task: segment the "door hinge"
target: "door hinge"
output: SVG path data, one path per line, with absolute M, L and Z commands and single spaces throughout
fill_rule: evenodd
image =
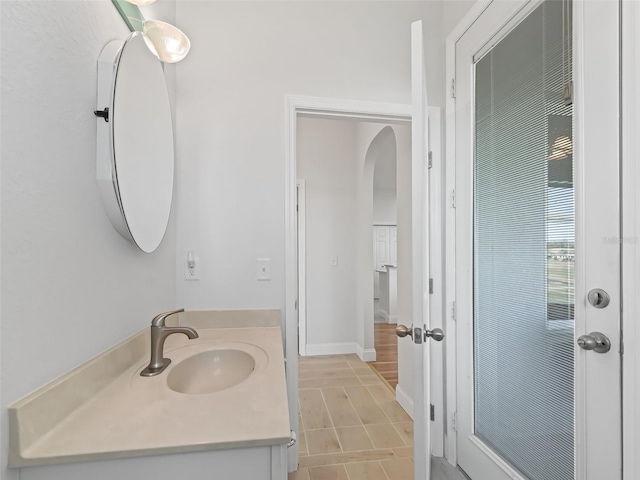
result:
M 435 421 L 435 406 L 432 404 L 430 404 L 430 419 L 431 421 Z
M 452 190 L 450 196 L 450 207 L 452 208 L 456 208 L 456 191 L 454 190 Z
M 454 301 L 452 302 L 451 313 L 451 317 L 453 321 L 457 321 L 457 306 L 456 301 Z
M 452 78 L 451 81 L 451 98 L 455 99 L 456 97 L 456 90 L 455 92 L 456 87 L 455 78 Z
M 433 294 L 434 292 L 434 283 L 433 278 L 429 278 L 429 294 Z
M 432 151 L 429 151 L 428 154 L 428 160 L 427 164 L 429 169 L 431 169 L 433 165 L 433 158 Z
M 452 415 L 451 425 L 453 430 L 456 431 L 457 431 L 457 412 L 453 412 Z

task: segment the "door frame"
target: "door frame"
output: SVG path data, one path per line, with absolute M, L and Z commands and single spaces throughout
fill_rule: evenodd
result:
M 621 148 L 621 270 L 622 314 L 621 318 L 624 350 L 622 369 L 622 406 L 623 430 L 622 446 L 623 454 L 623 480 L 633 480 L 640 477 L 640 457 L 636 454 L 640 446 L 640 415 L 637 411 L 637 406 L 640 402 L 640 369 L 625 368 L 625 365 L 638 365 L 640 361 L 640 327 L 635 320 L 640 317 L 640 303 L 637 299 L 637 293 L 640 289 L 640 206 L 640 194 L 636 193 L 640 177 L 640 169 L 636 160 L 640 152 L 640 139 L 636 133 L 640 127 L 640 90 L 637 86 L 640 81 L 640 35 L 634 30 L 640 21 L 640 4 L 621 1 Z M 456 109 L 455 95 L 456 43 L 494 0 L 477 0 L 446 39 L 446 137 L 445 186 L 448 206 L 445 210 L 445 272 L 456 272 L 455 248 L 447 248 L 455 239 L 456 140 L 455 135 Z M 446 387 L 445 398 L 448 414 L 445 432 L 445 457 L 451 465 L 457 466 L 457 442 L 456 421 L 457 399 L 457 348 L 446 348 Z M 451 345 L 457 345 L 457 339 L 455 273 L 446 276 L 445 305 L 449 312 L 446 319 L 446 332 Z M 579 35 L 574 41 L 576 50 L 582 48 L 582 39 Z
M 640 35 L 637 31 L 637 26 L 640 21 L 640 6 L 635 2 L 622 1 L 622 45 L 621 70 L 622 93 L 621 97 L 622 129 L 621 153 L 622 227 L 621 237 L 622 263 L 622 326 L 624 353 L 623 357 L 622 376 L 623 389 L 622 396 L 623 433 L 622 445 L 623 451 L 623 479 L 628 480 L 640 478 L 640 456 L 636 455 L 640 447 L 640 414 L 636 408 L 640 403 L 640 368 L 625 368 L 625 364 L 633 366 L 640 364 L 640 352 L 637 347 L 640 343 L 640 327 L 636 321 L 640 316 L 640 301 L 636 298 L 640 287 L 640 254 L 638 250 L 640 235 L 640 196 L 637 192 L 637 186 L 640 181 L 640 168 L 637 164 L 637 159 L 640 154 L 640 139 L 637 134 L 640 123 L 640 90 L 637 85 L 640 80 L 640 63 L 637 59 L 640 54 Z
M 291 429 L 298 433 L 298 355 L 299 351 L 297 302 L 298 283 L 297 279 L 298 271 L 297 261 L 298 255 L 296 210 L 297 166 L 297 119 L 299 115 L 330 119 L 348 119 L 398 124 L 411 122 L 412 105 L 293 95 L 285 95 L 285 102 L 285 231 L 285 309 L 284 313 L 286 372 Z M 299 446 L 295 443 L 288 451 L 288 471 L 297 471 Z
M 445 256 L 445 305 L 448 312 L 445 319 L 446 331 L 450 347 L 445 350 L 446 369 L 445 374 L 446 382 L 445 401 L 447 409 L 447 419 L 445 431 L 445 457 L 452 466 L 457 467 L 457 436 L 456 427 L 457 405 L 457 343 L 456 280 L 455 270 L 456 266 L 455 244 L 456 232 L 456 200 L 455 196 L 456 182 L 456 139 L 455 135 L 456 115 L 455 88 L 456 64 L 456 44 L 465 33 L 490 4 L 492 0 L 478 0 L 447 37 L 446 44 L 446 82 L 447 87 L 445 113 L 445 180 L 446 204 L 444 210 L 445 240 L 444 244 Z
M 298 329 L 299 355 L 306 355 L 306 349 L 307 343 L 306 338 L 306 181 L 303 179 L 296 179 L 297 223 L 297 246 L 298 250 L 297 259 L 297 277 L 299 294 L 298 297 Z

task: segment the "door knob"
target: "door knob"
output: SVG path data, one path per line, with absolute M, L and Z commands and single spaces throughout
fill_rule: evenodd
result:
M 433 330 L 425 330 L 425 342 L 428 337 L 429 337 L 438 342 L 442 341 L 445 337 L 445 335 L 442 329 L 438 328 L 434 328 Z
M 412 337 L 413 339 L 413 328 L 411 327 L 407 327 L 404 325 L 400 324 L 396 327 L 395 331 L 397 336 L 402 338 L 408 336 Z
M 582 335 L 576 340 L 579 347 L 585 350 L 593 350 L 597 353 L 606 353 L 611 349 L 611 344 L 608 338 L 603 334 L 599 332 L 592 332 L 588 335 Z

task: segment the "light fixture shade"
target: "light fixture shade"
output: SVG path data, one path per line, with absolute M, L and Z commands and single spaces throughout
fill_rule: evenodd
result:
M 570 136 L 562 135 L 557 137 L 551 147 L 551 151 L 548 157 L 548 160 L 558 160 L 566 158 L 573 154 L 573 145 Z
M 157 0 L 124 0 L 127 1 L 129 3 L 140 6 L 144 6 L 149 5 L 155 2 Z
M 168 23 L 156 20 L 145 20 L 143 23 L 143 31 L 156 49 L 151 51 L 163 62 L 168 63 L 175 63 L 181 61 L 188 53 L 190 49 L 190 42 L 187 36 L 180 30 L 176 27 Z

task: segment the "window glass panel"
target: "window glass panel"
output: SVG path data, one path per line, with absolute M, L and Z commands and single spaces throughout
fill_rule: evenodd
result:
M 574 476 L 573 318 L 574 304 L 574 250 L 575 236 L 572 141 L 572 107 L 564 104 L 563 88 L 570 78 L 570 61 L 563 35 L 569 28 L 563 20 L 563 2 L 547 0 L 537 8 L 475 64 L 474 247 L 474 352 L 475 434 L 515 468 L 531 480 L 572 480 Z

